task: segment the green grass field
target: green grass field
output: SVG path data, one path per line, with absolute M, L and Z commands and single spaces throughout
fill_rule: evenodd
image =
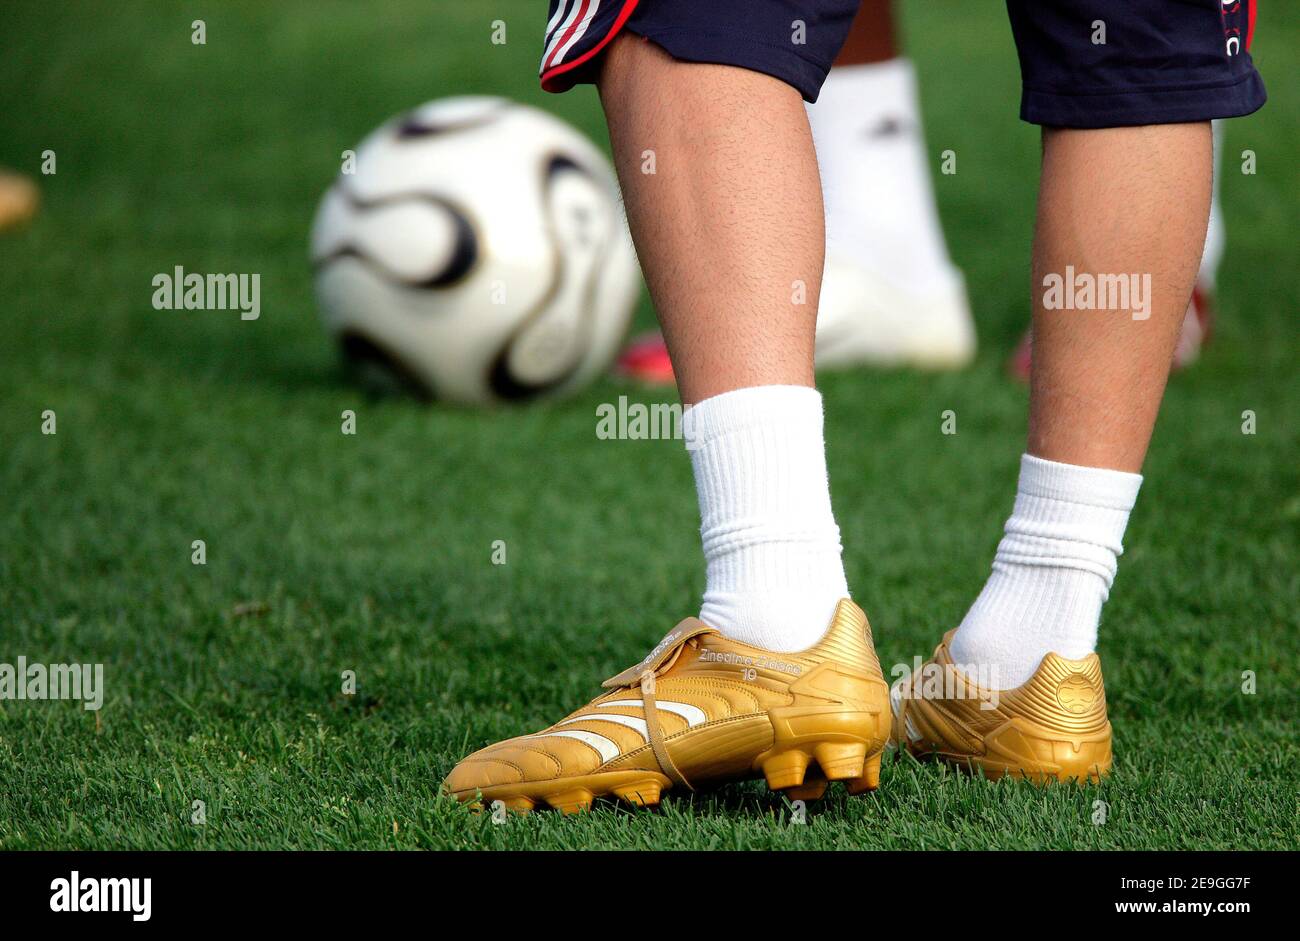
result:
M 754 783 L 666 801 L 658 812 L 607 805 L 574 819 L 542 813 L 496 825 L 437 796 L 439 780 L 467 750 L 548 724 L 585 700 L 697 605 L 703 577 L 689 464 L 679 442 L 597 440 L 595 406 L 635 391 L 605 381 L 568 403 L 477 413 L 365 396 L 347 383 L 316 319 L 305 239 L 316 201 L 337 170 L 340 153 L 386 117 L 427 99 L 468 91 L 503 94 L 553 110 L 605 143 L 594 91 L 547 97 L 534 83 L 544 4 L 514 0 L 485 5 L 422 0 L 103 4 L 18 0 L 0 5 L 0 163 L 39 175 L 42 151 L 56 151 L 57 174 L 42 178 L 44 211 L 29 229 L 0 238 L 0 661 L 104 663 L 107 694 L 98 714 L 70 702 L 0 701 L 0 848 L 1293 848 L 1300 842 L 1298 697 L 1300 480 L 1296 244 L 1300 24 L 1265 4 L 1254 51 L 1273 98 L 1264 111 L 1230 125 L 1222 187 L 1230 241 L 1221 273 L 1218 340 L 1195 369 L 1172 380 L 1101 637 L 1118 752 L 1112 779 L 1087 789 L 989 782 L 907 759 L 887 764 L 881 791 L 859 799 L 834 789 L 800 826 L 783 800 Z M 907 2 L 907 32 L 920 70 L 930 151 L 956 150 L 959 173 L 935 178 L 949 243 L 969 282 L 983 345 L 977 366 L 959 375 L 863 372 L 825 376 L 830 470 L 852 587 L 871 617 L 885 664 L 928 653 L 978 592 L 1011 504 L 1027 394 L 1004 378 L 1000 364 L 1028 320 L 1028 251 L 1037 175 L 1038 131 L 1017 121 L 1019 71 L 1001 3 Z M 262 314 L 153 310 L 151 278 L 174 267 L 262 274 Z M 340 435 L 341 410 L 357 410 L 358 435 Z M 490 44 L 491 20 L 508 20 L 508 44 Z M 190 44 L 192 19 L 206 19 L 207 45 Z M 958 435 L 939 434 L 944 409 L 958 413 Z M 358 695 L 341 695 L 342 671 L 356 671 Z M 1258 174 L 1240 173 L 1242 150 L 1256 151 Z M 496 539 L 508 544 L 508 565 L 489 564 Z M 194 539 L 206 540 L 207 565 L 190 564 Z M 41 434 L 44 410 L 57 413 L 57 435 Z M 1257 434 L 1242 434 L 1242 411 L 1257 414 Z

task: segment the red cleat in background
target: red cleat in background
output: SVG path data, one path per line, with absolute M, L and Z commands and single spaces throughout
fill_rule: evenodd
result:
M 664 340 L 658 330 L 636 336 L 620 355 L 615 366 L 615 374 L 650 386 L 669 386 L 675 383 L 673 369 Z

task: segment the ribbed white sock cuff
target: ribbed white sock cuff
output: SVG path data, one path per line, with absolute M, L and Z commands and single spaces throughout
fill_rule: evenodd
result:
M 1021 459 L 1018 493 L 1128 512 L 1132 510 L 1143 479 L 1142 475 L 1114 470 L 1061 463 L 1026 454 Z
M 823 412 L 821 395 L 815 388 L 796 385 L 766 385 L 739 389 L 713 396 L 687 408 L 683 416 L 684 435 L 689 449 L 694 450 L 724 435 L 736 433 L 754 426 L 779 424 L 787 425 L 794 431 L 804 429 L 820 438 L 822 432 Z
M 1010 565 L 1069 568 L 1091 572 L 1104 580 L 1103 599 L 1112 584 L 1127 522 L 1142 481 L 1141 475 L 1061 463 L 1023 454 L 1015 506 L 995 556 L 994 570 Z
M 683 423 L 697 486 L 707 578 L 702 617 L 729 636 L 773 650 L 798 650 L 810 645 L 824 632 L 836 600 L 847 595 L 838 529 L 832 513 L 825 459 L 821 396 L 813 389 L 800 386 L 763 386 L 731 391 L 706 400 L 687 410 Z
M 824 452 L 822 399 L 816 389 L 800 386 L 762 386 L 737 390 L 712 397 L 688 409 L 682 422 L 695 473 L 706 553 L 712 540 L 742 541 L 750 528 L 781 530 L 784 539 L 798 539 L 805 529 L 819 534 L 831 526 L 838 550 L 838 532 L 832 516 Z
M 1138 474 L 1065 464 L 1025 455 L 1022 460 L 1015 506 L 997 550 L 990 577 L 963 620 L 950 648 L 957 663 L 995 667 L 1000 688 L 1009 689 L 1025 683 L 1049 651 L 1077 660 L 1095 649 L 1100 613 L 1115 574 L 1128 518 L 1142 480 Z

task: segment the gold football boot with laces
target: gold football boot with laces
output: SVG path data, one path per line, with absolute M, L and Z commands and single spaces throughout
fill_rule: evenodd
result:
M 731 640 L 696 618 L 685 618 L 637 665 L 604 682 L 604 694 L 547 729 L 488 746 L 463 759 L 445 780 L 444 789 L 461 801 L 500 802 L 521 813 L 541 804 L 569 812 L 589 807 L 594 797 L 615 796 L 637 805 L 656 805 L 665 789 L 690 790 L 763 775 L 769 787 L 795 798 L 819 798 L 830 781 L 846 781 L 852 793 L 874 789 L 879 781 L 881 756 L 890 731 L 889 691 L 875 653 L 866 616 L 850 599 L 840 600 L 827 632 L 815 646 L 796 653 L 775 653 Z

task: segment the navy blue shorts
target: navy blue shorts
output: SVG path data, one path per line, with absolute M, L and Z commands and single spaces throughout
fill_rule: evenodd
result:
M 861 0 L 550 0 L 550 14 L 540 74 L 544 90 L 563 91 L 578 83 L 594 81 L 599 54 L 622 28 L 654 41 L 679 61 L 730 64 L 771 75 L 797 88 L 808 101 L 815 101 L 828 70 L 844 42 Z
M 1265 90 L 1248 52 L 1254 24 L 1254 0 L 1006 0 L 1022 72 L 1021 118 L 1040 125 L 1088 128 L 1199 121 L 1250 114 L 1265 103 Z M 557 92 L 596 78 L 601 50 L 624 28 L 656 43 L 678 60 L 734 65 L 771 75 L 795 87 L 808 101 L 814 101 L 856 15 L 858 0 L 552 0 L 540 73 L 543 89 Z

